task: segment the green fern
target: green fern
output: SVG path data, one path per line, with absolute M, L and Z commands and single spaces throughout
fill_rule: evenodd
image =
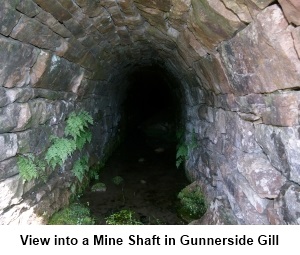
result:
M 72 138 L 64 138 L 52 137 L 53 143 L 48 150 L 46 154 L 46 160 L 49 165 L 54 168 L 58 165 L 62 166 L 65 162 L 77 149 L 82 150 L 84 146 L 87 142 L 91 142 L 92 136 L 91 132 L 87 130 L 89 124 L 93 124 L 93 119 L 86 111 L 82 111 L 77 114 L 74 112 L 71 113 L 68 118 L 65 130 L 65 136 L 69 136 Z
M 95 180 L 99 180 L 99 173 L 101 169 L 105 166 L 105 163 L 102 161 L 98 161 L 97 163 L 92 166 L 89 170 L 89 171 L 88 175 L 90 179 Z
M 188 153 L 188 147 L 184 144 L 180 144 L 177 149 L 176 158 L 176 166 L 178 169 L 180 165 L 186 160 Z
M 90 131 L 87 131 L 85 132 L 78 137 L 77 138 L 75 141 L 76 143 L 76 147 L 80 150 L 82 150 L 84 146 L 87 142 L 90 143 L 92 138 L 92 135 Z
M 185 143 L 184 138 L 184 130 L 182 129 L 176 131 L 176 137 L 178 141 L 176 157 L 176 167 L 179 168 L 182 163 L 186 160 L 188 153 L 188 147 Z
M 86 172 L 88 172 L 89 168 L 88 163 L 88 157 L 86 156 L 82 158 L 77 160 L 74 164 L 72 171 L 73 173 L 82 184 L 82 182 Z
M 189 143 L 187 145 L 184 138 L 184 131 L 181 129 L 176 132 L 176 137 L 178 141 L 176 157 L 176 166 L 178 169 L 180 165 L 187 159 L 189 152 L 196 148 L 198 144 L 196 135 L 195 131 L 193 131 L 192 136 Z
M 62 166 L 69 156 L 73 155 L 72 154 L 76 149 L 76 143 L 75 141 L 71 139 L 54 137 L 51 139 L 53 140 L 53 144 L 48 149 L 45 157 L 46 161 L 53 169 L 58 165 Z
M 35 159 L 35 158 L 32 154 L 28 154 L 28 155 L 24 156 L 26 155 L 19 156 L 17 160 L 17 164 L 19 169 L 20 176 L 21 176 L 23 180 L 28 181 L 42 177 L 43 180 L 47 179 L 46 178 L 45 169 L 45 165 L 42 161 Z
M 18 158 L 17 165 L 18 163 L 19 172 L 23 180 L 30 181 L 38 177 L 38 172 L 36 164 L 35 166 L 34 160 L 32 155 L 28 155 L 27 157 L 25 156 L 19 156 Z
M 45 170 L 48 164 L 53 170 L 57 165 L 62 166 L 69 157 L 71 157 L 76 150 L 82 150 L 85 144 L 91 142 L 92 136 L 91 132 L 88 129 L 89 124 L 93 124 L 93 118 L 85 111 L 81 111 L 77 114 L 74 112 L 69 115 L 65 130 L 65 136 L 61 138 L 54 136 L 50 137 L 52 143 L 46 153 L 44 160 L 38 160 L 31 154 L 18 157 L 18 165 L 21 177 L 26 181 L 28 181 L 39 178 L 46 180 L 48 176 Z M 84 176 L 89 169 L 88 164 L 88 157 L 85 157 L 75 162 L 72 170 L 75 176 L 82 182 Z M 98 178 L 98 174 L 94 171 L 92 174 L 94 178 Z
M 82 136 L 89 124 L 93 124 L 93 120 L 91 116 L 85 111 L 82 111 L 77 114 L 73 112 L 73 113 L 70 114 L 67 120 L 67 124 L 65 130 L 65 135 L 68 136 L 72 136 L 74 140 L 77 140 L 77 138 Z
M 38 169 L 39 173 L 38 171 L 38 178 L 42 179 L 45 183 L 46 183 L 48 176 L 47 172 L 46 171 L 46 164 L 45 160 L 41 160 L 35 159 L 36 165 Z

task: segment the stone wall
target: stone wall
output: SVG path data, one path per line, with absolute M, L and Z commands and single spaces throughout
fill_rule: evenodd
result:
M 24 224 L 45 223 L 44 219 L 69 202 L 71 184 L 76 180 L 69 170 L 72 159 L 63 171 L 56 171 L 45 183 L 37 181 L 23 183 L 19 176 L 16 163 L 18 154 L 31 153 L 42 157 L 49 145 L 50 134 L 61 135 L 67 115 L 75 109 L 85 109 L 97 120 L 93 128 L 93 140 L 88 150 L 92 158 L 101 159 L 106 144 L 116 136 L 121 118 L 121 105 L 126 96 L 127 74 L 134 68 L 157 64 L 178 80 L 182 106 L 184 113 L 182 120 L 185 124 L 187 144 L 195 135 L 199 145 L 190 151 L 186 166 L 186 173 L 192 181 L 197 181 L 204 189 L 210 204 L 208 212 L 197 224 L 300 224 L 300 128 L 299 124 L 300 52 L 300 7 L 297 0 L 280 1 L 266 0 L 47 0 L 0 0 L 0 109 L 0 224 Z

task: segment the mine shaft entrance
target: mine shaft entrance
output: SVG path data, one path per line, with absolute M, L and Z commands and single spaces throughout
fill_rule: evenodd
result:
M 169 79 L 163 74 L 163 70 L 157 67 L 149 67 L 145 68 L 139 69 L 131 73 L 128 78 L 129 84 L 127 91 L 127 95 L 124 106 L 127 130 L 131 133 L 135 132 L 148 122 L 161 122 L 161 124 L 169 124 L 173 125 L 176 124 L 176 115 L 178 108 L 176 105 L 174 92 L 172 90 L 172 85 Z
M 176 168 L 176 138 L 175 134 L 179 109 L 172 88 L 171 80 L 166 76 L 160 68 L 154 67 L 149 67 L 136 70 L 128 75 L 128 87 L 123 109 L 124 113 L 125 132 L 124 141 L 111 157 L 100 174 L 100 181 L 105 183 L 107 188 L 105 192 L 87 192 L 82 198 L 83 202 L 88 202 L 94 216 L 97 220 L 97 224 L 106 224 L 106 218 L 123 210 L 130 210 L 135 212 L 138 221 L 144 224 L 166 224 L 173 225 L 186 223 L 177 215 L 177 195 L 188 183 L 184 171 Z M 115 183 L 118 176 L 122 179 L 120 184 Z
M 146 67 L 138 69 L 131 73 L 128 77 L 129 84 L 127 91 L 126 99 L 124 103 L 124 118 L 125 134 L 126 140 L 133 142 L 135 141 L 144 146 L 152 148 L 156 153 L 163 153 L 168 149 L 176 146 L 176 130 L 179 120 L 179 104 L 176 104 L 176 93 L 173 89 L 177 87 L 172 84 L 170 77 L 166 76 L 161 68 L 153 66 L 155 67 Z M 175 159 L 175 155 L 171 158 Z

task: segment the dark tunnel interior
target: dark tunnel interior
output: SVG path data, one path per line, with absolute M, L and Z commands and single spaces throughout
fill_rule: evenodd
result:
M 151 66 L 134 70 L 128 77 L 129 84 L 126 99 L 124 105 L 126 124 L 127 129 L 129 132 L 136 132 L 136 130 L 142 128 L 142 126 L 155 122 L 175 124 L 178 113 L 178 107 L 176 103 L 176 97 L 174 91 L 172 91 L 172 80 L 165 74 L 164 70 L 156 66 Z
M 97 220 L 97 224 L 106 224 L 105 217 L 124 210 L 130 210 L 135 212 L 137 221 L 143 224 L 185 224 L 184 220 L 178 216 L 176 207 L 178 202 L 177 195 L 188 183 L 183 169 L 176 169 L 176 131 L 179 113 L 175 93 L 176 86 L 172 79 L 160 67 L 152 66 L 134 69 L 128 76 L 128 87 L 123 107 L 123 120 L 125 127 L 125 134 L 119 146 L 109 159 L 99 177 L 107 186 L 105 193 L 88 192 L 82 197 L 82 201 L 89 204 L 92 212 Z M 123 181 L 120 185 L 115 185 L 113 181 L 115 177 L 121 177 Z

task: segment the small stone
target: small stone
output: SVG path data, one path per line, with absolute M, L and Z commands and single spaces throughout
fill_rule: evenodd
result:
M 124 179 L 120 176 L 114 176 L 116 177 L 112 178 L 112 182 L 116 185 L 118 186 L 124 182 Z
M 94 192 L 106 192 L 107 188 L 105 184 L 103 183 L 97 183 L 93 185 L 91 189 L 93 193 Z
M 165 149 L 161 147 L 154 150 L 156 153 L 161 153 L 165 151 Z

